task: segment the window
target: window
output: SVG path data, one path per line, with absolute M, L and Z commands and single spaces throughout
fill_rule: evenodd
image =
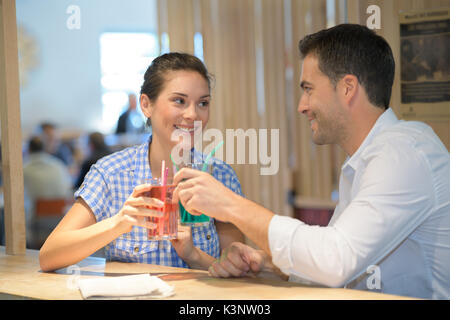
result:
M 139 97 L 140 88 L 143 82 L 143 77 L 145 72 L 153 59 L 159 55 L 158 35 L 151 33 L 145 33 L 107 32 L 100 35 L 100 52 L 102 99 L 102 127 L 98 128 L 104 132 L 114 132 L 119 116 L 128 107 L 128 93 L 134 93 Z M 138 113 L 143 117 L 139 107 L 137 109 Z
M 326 9 L 327 25 L 327 29 L 336 25 L 336 5 L 335 0 L 327 0 L 326 3 Z
M 194 55 L 204 62 L 203 51 L 203 37 L 201 33 L 197 32 L 196 32 L 194 36 Z

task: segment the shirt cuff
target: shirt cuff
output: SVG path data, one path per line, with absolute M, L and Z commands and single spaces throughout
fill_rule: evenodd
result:
M 268 233 L 269 246 L 271 253 L 272 261 L 284 274 L 292 274 L 293 264 L 291 253 L 291 241 L 296 230 L 300 225 L 304 225 L 304 223 L 296 219 L 284 216 L 274 215 L 270 222 Z

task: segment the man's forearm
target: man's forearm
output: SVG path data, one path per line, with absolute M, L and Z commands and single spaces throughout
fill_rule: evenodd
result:
M 268 238 L 269 224 L 274 214 L 267 209 L 251 201 L 240 196 L 236 195 L 232 205 L 226 209 L 229 218 L 229 222 L 233 223 L 236 227 L 240 229 L 243 234 L 256 244 L 256 245 L 270 256 L 271 255 Z

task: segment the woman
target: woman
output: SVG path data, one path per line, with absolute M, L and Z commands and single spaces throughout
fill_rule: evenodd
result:
M 151 223 L 147 223 L 145 217 L 154 215 L 154 211 L 145 207 L 160 207 L 158 200 L 141 196 L 142 192 L 150 190 L 151 186 L 139 184 L 146 177 L 160 178 L 161 162 L 171 163 L 170 153 L 177 143 L 171 140 L 172 132 L 178 130 L 193 139 L 194 121 L 202 121 L 203 128 L 209 119 L 210 89 L 210 77 L 203 63 L 192 55 L 180 53 L 168 53 L 155 59 L 146 72 L 141 90 L 140 103 L 143 114 L 151 121 L 152 133 L 146 143 L 125 149 L 103 158 L 92 167 L 79 190 L 75 192 L 76 202 L 50 235 L 40 250 L 40 264 L 43 271 L 55 270 L 78 262 L 104 247 L 107 260 L 147 263 L 179 267 L 207 269 L 220 254 L 220 248 L 224 248 L 235 241 L 243 241 L 243 236 L 237 228 L 230 224 L 212 220 L 207 226 L 180 227 L 178 239 L 170 241 L 147 241 L 147 229 L 155 228 Z M 236 193 L 241 194 L 240 184 L 235 173 L 230 166 L 215 159 L 215 177 Z M 192 149 L 192 155 L 196 158 L 203 155 Z

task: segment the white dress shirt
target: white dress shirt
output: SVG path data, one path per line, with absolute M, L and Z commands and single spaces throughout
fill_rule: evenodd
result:
M 329 225 L 325 227 L 307 225 L 296 219 L 275 215 L 271 221 L 269 228 L 269 244 L 274 264 L 293 279 L 311 282 L 333 287 L 344 287 L 408 296 L 437 299 L 450 299 L 450 154 L 429 126 L 424 123 L 398 120 L 393 111 L 389 108 L 381 115 L 360 147 L 342 166 L 339 188 L 339 201 Z

